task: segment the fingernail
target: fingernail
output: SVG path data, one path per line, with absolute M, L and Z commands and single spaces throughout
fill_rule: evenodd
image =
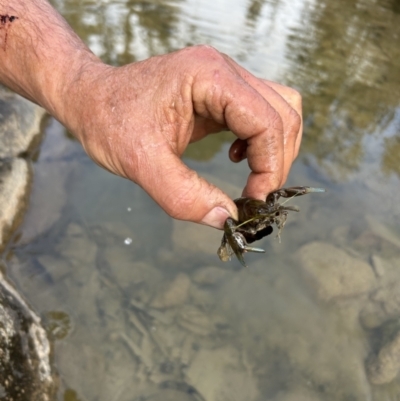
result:
M 215 208 L 205 215 L 201 222 L 201 223 L 218 229 L 222 229 L 226 220 L 230 215 L 228 211 L 225 208 L 221 207 L 215 207 Z

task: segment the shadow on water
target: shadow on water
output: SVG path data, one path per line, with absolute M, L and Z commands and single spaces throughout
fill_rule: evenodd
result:
M 298 88 L 303 96 L 305 131 L 301 153 L 294 165 L 287 185 L 308 185 L 327 188 L 327 194 L 312 194 L 296 199 L 300 213 L 291 212 L 280 243 L 271 236 L 259 242 L 267 255 L 245 255 L 250 268 L 241 270 L 236 259 L 223 266 L 216 256 L 222 233 L 206 227 L 170 220 L 139 187 L 97 168 L 84 154 L 78 143 L 68 139 L 62 127 L 53 121 L 34 167 L 35 178 L 30 207 L 17 242 L 10 245 L 6 271 L 46 323 L 55 343 L 55 359 L 61 382 L 58 400 L 141 401 L 147 400 L 330 401 L 366 400 L 381 401 L 400 399 L 399 361 L 400 345 L 400 229 L 399 186 L 400 118 L 400 17 L 398 0 L 307 1 L 251 0 L 212 2 L 207 0 L 143 1 L 52 1 L 92 49 L 107 62 L 118 65 L 171 51 L 189 44 L 208 43 L 231 55 L 254 73 Z M 185 155 L 185 162 L 234 198 L 239 196 L 249 174 L 246 163 L 231 165 L 227 153 L 233 134 L 224 133 L 190 146 Z

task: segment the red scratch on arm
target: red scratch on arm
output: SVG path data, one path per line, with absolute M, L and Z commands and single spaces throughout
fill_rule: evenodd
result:
M 6 51 L 7 42 L 9 30 L 11 28 L 12 24 L 19 17 L 15 16 L 6 14 L 4 15 L 0 15 L 0 40 L 2 36 L 3 38 L 3 50 Z

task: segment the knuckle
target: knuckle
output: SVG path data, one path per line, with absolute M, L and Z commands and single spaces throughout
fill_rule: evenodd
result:
M 272 109 L 270 112 L 269 123 L 270 127 L 279 135 L 279 134 L 283 133 L 283 121 L 281 116 L 276 110 Z
M 221 70 L 226 66 L 226 59 L 224 55 L 212 46 L 206 45 L 198 45 L 190 48 L 191 53 L 191 59 L 195 61 L 199 67 L 203 68 L 206 67 L 206 71 Z
M 204 57 L 208 57 L 218 59 L 223 58 L 222 54 L 216 49 L 210 45 L 206 45 L 202 44 L 203 45 L 198 45 L 193 47 L 193 48 L 198 55 Z
M 289 135 L 295 137 L 298 135 L 301 127 L 302 121 L 302 119 L 300 115 L 295 109 L 291 109 L 290 112 L 289 116 L 290 120 L 290 126 Z

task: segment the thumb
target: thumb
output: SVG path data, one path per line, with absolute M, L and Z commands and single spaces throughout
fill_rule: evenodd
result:
M 215 228 L 222 229 L 225 221 L 229 216 L 237 218 L 237 209 L 235 204 L 224 192 L 201 177 L 194 171 L 188 168 L 177 155 L 171 152 L 153 157 L 144 164 L 150 168 L 143 169 L 139 175 L 135 180 L 160 206 L 167 214 L 176 219 L 190 221 L 207 225 Z

